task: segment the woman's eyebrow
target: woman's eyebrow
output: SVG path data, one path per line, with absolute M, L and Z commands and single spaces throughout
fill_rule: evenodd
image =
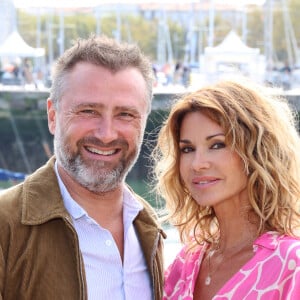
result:
M 225 134 L 223 133 L 216 133 L 218 134 L 211 135 L 207 137 L 206 136 L 206 140 L 209 140 L 215 137 L 220 136 L 225 136 Z

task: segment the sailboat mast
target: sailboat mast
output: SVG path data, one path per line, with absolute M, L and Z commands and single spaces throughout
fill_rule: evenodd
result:
M 214 45 L 214 25 L 215 11 L 214 0 L 210 0 L 209 18 L 209 30 L 208 43 L 208 47 L 213 47 Z

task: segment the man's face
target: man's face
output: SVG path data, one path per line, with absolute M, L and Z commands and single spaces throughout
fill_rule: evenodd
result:
M 126 175 L 137 158 L 143 137 L 147 116 L 146 85 L 142 75 L 134 68 L 129 68 L 113 73 L 105 68 L 84 62 L 76 65 L 67 78 L 62 98 L 56 110 L 51 100 L 48 100 L 48 118 L 49 130 L 54 136 L 54 149 L 59 164 L 72 178 L 92 192 L 102 193 L 116 189 L 124 180 Z

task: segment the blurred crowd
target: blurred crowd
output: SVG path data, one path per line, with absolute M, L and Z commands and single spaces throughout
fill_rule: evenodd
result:
M 153 70 L 155 75 L 156 81 L 155 86 L 162 86 L 177 85 L 181 86 L 188 87 L 190 83 L 190 75 L 191 71 L 190 67 L 186 65 L 181 62 L 177 62 L 176 64 L 166 63 L 162 65 L 158 65 L 154 64 L 153 66 Z
M 44 76 L 42 70 L 33 68 L 33 64 L 31 60 L 27 58 L 23 59 L 19 59 L 12 62 L 6 63 L 1 66 L 0 73 L 0 83 L 3 85 L 23 86 L 29 88 L 36 89 L 40 89 L 44 88 L 46 84 Z
M 31 59 L 28 58 L 20 59 L 0 65 L 0 85 L 21 86 L 30 89 L 38 89 L 49 88 L 51 84 L 50 73 L 46 74 L 39 68 L 35 68 Z M 191 84 L 193 80 L 193 74 L 199 72 L 199 67 L 182 63 L 179 61 L 175 63 L 153 64 L 153 69 L 155 77 L 155 82 L 154 87 L 177 87 L 188 88 Z M 300 87 L 300 68 L 290 67 L 287 63 L 285 65 L 279 68 L 274 68 L 266 70 L 265 82 L 273 86 L 279 87 L 288 90 L 296 87 Z

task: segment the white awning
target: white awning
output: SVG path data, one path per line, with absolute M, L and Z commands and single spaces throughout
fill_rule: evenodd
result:
M 17 31 L 13 31 L 0 46 L 0 56 L 3 57 L 37 57 L 44 56 L 45 54 L 45 49 L 43 48 L 34 48 L 29 46 L 23 39 Z

